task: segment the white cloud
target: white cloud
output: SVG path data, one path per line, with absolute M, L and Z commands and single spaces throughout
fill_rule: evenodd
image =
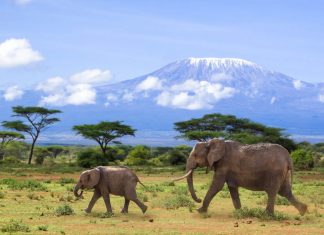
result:
M 31 3 L 32 0 L 14 0 L 15 3 L 19 5 L 25 5 Z
M 162 81 L 157 77 L 152 76 L 148 76 L 148 77 L 136 86 L 136 90 L 139 91 L 157 90 L 161 90 L 162 88 Z
M 47 93 L 56 92 L 57 94 L 58 90 L 61 90 L 65 88 L 63 87 L 67 84 L 63 77 L 53 77 L 46 80 L 47 81 L 42 82 L 37 85 L 36 90 L 40 90 Z
M 134 93 L 130 92 L 127 90 L 125 90 L 123 95 L 122 96 L 122 100 L 126 102 L 130 102 L 134 100 L 135 98 L 135 97 Z
M 320 102 L 324 103 L 324 94 L 319 94 L 318 99 Z
M 303 88 L 304 85 L 303 84 L 300 80 L 293 80 L 293 85 L 296 90 L 301 90 L 299 89 Z
M 4 94 L 3 96 L 6 101 L 11 101 L 19 99 L 21 99 L 21 97 L 22 97 L 24 93 L 23 90 L 19 89 L 19 87 L 17 86 L 12 86 L 6 89 Z
M 95 104 L 96 102 L 96 90 L 93 88 L 88 84 L 79 84 L 75 85 L 72 85 L 67 87 L 68 96 L 66 98 L 66 103 L 69 104 L 76 105 L 91 104 Z
M 156 97 L 156 101 L 158 105 L 164 106 L 168 106 L 176 108 L 180 108 L 192 110 L 204 109 L 208 109 L 212 108 L 215 103 L 222 99 L 229 98 L 234 95 L 235 89 L 231 87 L 224 87 L 218 83 L 211 83 L 207 81 L 201 81 L 190 79 L 183 83 L 174 85 L 161 93 Z
M 37 85 L 36 89 L 45 93 L 42 97 L 40 101 L 40 105 L 49 105 L 56 106 L 73 105 L 96 104 L 96 99 L 97 93 L 94 85 L 103 84 L 108 82 L 112 78 L 110 71 L 106 70 L 105 71 L 98 69 L 91 69 L 72 75 L 69 79 L 65 79 L 61 77 L 53 77 L 46 80 L 42 82 Z
M 99 69 L 90 69 L 79 73 L 75 74 L 70 77 L 70 81 L 75 84 L 85 83 L 86 84 L 103 84 L 108 82 L 112 79 L 112 75 L 110 71 L 108 70 L 103 71 Z
M 32 49 L 32 48 L 28 40 L 24 39 L 9 39 L 0 44 L 0 67 L 7 68 L 15 67 L 20 66 L 27 65 L 31 63 L 36 62 L 43 60 L 43 58 L 39 52 Z
M 276 101 L 276 97 L 272 97 L 270 101 L 270 104 L 272 104 Z

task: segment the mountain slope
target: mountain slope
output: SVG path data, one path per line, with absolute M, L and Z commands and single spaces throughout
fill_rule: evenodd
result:
M 96 87 L 97 95 L 96 104 L 74 106 L 70 105 L 59 107 L 64 112 L 61 118 L 63 122 L 59 124 L 48 133 L 49 138 L 45 141 L 60 142 L 60 136 L 67 142 L 82 141 L 72 136 L 70 130 L 72 125 L 83 123 L 91 123 L 103 120 L 123 120 L 139 130 L 137 138 L 127 139 L 131 143 L 142 143 L 159 145 L 163 144 L 170 145 L 177 144 L 173 138 L 175 134 L 172 130 L 174 122 L 188 119 L 208 113 L 217 112 L 245 117 L 268 125 L 285 128 L 289 134 L 297 135 L 308 135 L 307 140 L 318 141 L 323 141 L 324 137 L 320 136 L 324 131 L 324 84 L 313 84 L 297 80 L 281 73 L 268 70 L 254 63 L 242 59 L 224 58 L 188 58 L 167 65 L 160 69 L 146 75 L 133 79 L 110 85 Z M 44 94 L 38 91 L 30 91 L 25 94 L 23 102 L 20 101 L 16 104 L 35 105 Z M 8 117 L 10 106 L 16 102 L 6 103 L 1 102 L 0 106 Z M 64 136 L 58 133 L 65 132 Z

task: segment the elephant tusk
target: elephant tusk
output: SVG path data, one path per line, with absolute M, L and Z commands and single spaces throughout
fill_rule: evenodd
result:
M 174 183 L 174 181 L 178 181 L 183 179 L 189 176 L 192 172 L 192 170 L 189 170 L 185 175 L 178 178 L 172 180 Z

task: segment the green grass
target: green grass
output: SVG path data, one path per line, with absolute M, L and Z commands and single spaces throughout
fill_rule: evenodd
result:
M 46 191 L 47 189 L 47 187 L 38 181 L 34 180 L 18 181 L 14 179 L 10 178 L 5 178 L 0 181 L 0 184 L 7 185 L 8 188 L 14 190 L 19 190 L 28 189 L 34 191 Z
M 19 220 L 21 221 L 14 220 L 10 220 L 10 222 L 5 225 L 1 228 L 1 231 L 5 233 L 5 232 L 9 233 L 22 232 L 30 232 L 31 230 L 29 226 L 21 222 L 23 221 Z
M 66 205 L 60 206 L 55 210 L 55 214 L 58 216 L 63 216 L 70 215 L 74 214 L 74 212 L 73 208 L 69 205 L 65 204 Z
M 60 186 L 64 186 L 65 184 L 69 184 L 77 182 L 72 178 L 60 178 L 58 182 L 60 184 L 62 185 Z
M 192 207 L 193 209 L 195 205 L 192 200 L 192 199 L 187 196 L 181 194 L 172 197 L 164 198 L 166 199 L 162 201 L 162 207 L 168 209 L 168 210 L 173 209 L 173 210 L 176 209 L 183 207 L 186 207 L 190 209 L 188 210 L 192 210 Z
M 5 193 L 1 191 L 0 192 L 0 199 L 3 199 L 5 197 Z
M 285 214 L 280 212 L 276 212 L 272 215 L 270 215 L 262 208 L 252 208 L 250 209 L 246 207 L 243 207 L 243 208 L 236 210 L 233 213 L 234 217 L 238 219 L 247 218 L 257 218 L 261 220 L 274 220 L 278 221 L 285 220 L 289 219 L 289 216 Z

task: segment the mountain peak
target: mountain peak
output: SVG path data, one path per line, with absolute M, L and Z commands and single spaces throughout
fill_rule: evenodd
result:
M 262 68 L 261 67 L 254 63 L 249 61 L 237 58 L 213 58 L 215 57 L 207 58 L 199 58 L 191 57 L 187 59 L 184 61 L 188 63 L 191 65 L 197 66 L 201 65 L 205 65 L 215 67 L 223 67 L 227 68 L 232 67 L 242 67 L 246 66 L 258 68 Z

